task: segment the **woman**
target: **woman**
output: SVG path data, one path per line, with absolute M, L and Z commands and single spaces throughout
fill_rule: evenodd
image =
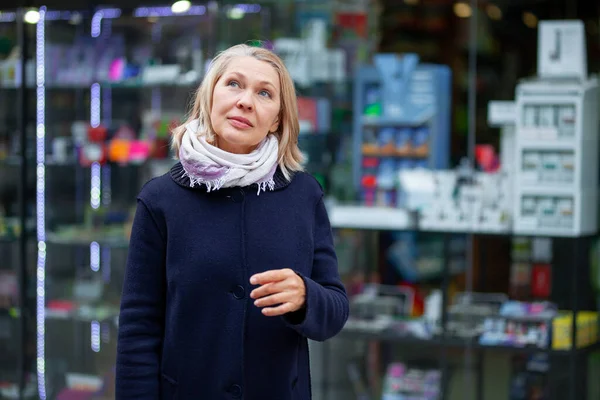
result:
M 238 45 L 223 52 L 214 59 L 197 93 L 189 121 L 173 131 L 173 147 L 180 161 L 167 174 L 150 180 L 140 192 L 132 231 L 121 307 L 117 361 L 116 400 L 186 399 L 307 400 L 311 398 L 308 346 L 307 339 L 322 341 L 332 337 L 341 330 L 348 317 L 348 299 L 338 273 L 331 230 L 319 184 L 301 169 L 302 156 L 297 146 L 299 127 L 293 82 L 281 60 L 267 49 Z

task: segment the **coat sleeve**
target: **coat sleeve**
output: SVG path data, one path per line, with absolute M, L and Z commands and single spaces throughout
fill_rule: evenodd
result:
M 165 289 L 166 284 L 165 271 L 166 239 L 160 229 L 156 219 L 144 201 L 138 199 L 130 240 L 120 311 L 117 350 L 116 373 L 116 400 L 151 400 L 160 398 L 160 356 L 164 331 Z
M 339 276 L 337 258 L 334 247 L 332 231 L 322 195 L 316 205 L 314 219 L 313 232 L 314 252 L 312 272 L 310 278 L 299 274 L 304 279 L 306 290 L 306 303 L 304 309 L 285 315 L 284 319 L 288 325 L 307 338 L 316 341 L 324 341 L 334 336 L 341 331 L 349 316 L 349 303 L 345 288 Z

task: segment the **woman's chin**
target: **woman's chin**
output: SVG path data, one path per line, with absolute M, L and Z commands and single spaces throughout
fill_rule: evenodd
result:
M 218 146 L 220 149 L 233 153 L 237 153 L 241 154 L 245 153 L 249 153 L 256 148 L 257 144 L 253 141 L 249 141 L 247 137 L 240 137 L 244 136 L 239 133 L 235 134 L 230 134 L 227 133 L 219 135 L 217 140 Z

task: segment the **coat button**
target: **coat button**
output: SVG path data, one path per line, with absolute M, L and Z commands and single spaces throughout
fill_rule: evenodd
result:
M 237 384 L 233 384 L 230 388 L 230 392 L 234 398 L 240 398 L 242 395 L 242 388 L 241 386 Z
M 239 285 L 237 285 L 233 290 L 233 294 L 236 299 L 241 299 L 245 297 L 245 289 L 243 286 Z

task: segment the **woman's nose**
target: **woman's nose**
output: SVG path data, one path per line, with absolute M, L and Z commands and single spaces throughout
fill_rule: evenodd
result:
M 244 109 L 251 110 L 253 109 L 253 104 L 252 97 L 251 93 L 250 93 L 246 91 L 242 94 L 237 103 L 237 107 L 240 109 Z

